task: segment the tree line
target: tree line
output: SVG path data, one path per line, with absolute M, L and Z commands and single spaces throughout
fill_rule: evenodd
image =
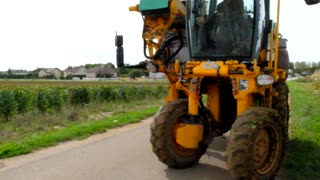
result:
M 320 62 L 308 62 L 302 61 L 299 61 L 295 62 L 290 62 L 289 67 L 292 71 L 289 73 L 295 74 L 306 75 L 310 75 L 314 73 L 315 71 L 320 70 Z
M 118 68 L 113 64 L 109 62 L 105 64 L 98 63 L 100 64 L 89 64 L 81 65 L 87 69 L 98 67 L 106 67 L 114 69 L 120 77 L 125 77 L 136 78 L 144 76 L 148 76 L 148 74 L 145 70 L 141 69 L 122 68 Z M 0 79 L 39 79 L 38 74 L 41 69 L 42 68 L 38 68 L 32 71 L 18 70 L 13 70 L 9 68 L 6 72 L 0 72 Z M 111 73 L 106 71 L 106 72 L 101 69 L 101 71 L 102 75 L 106 76 Z M 47 76 L 49 77 L 45 77 L 45 79 L 53 79 L 56 77 L 52 76 Z M 27 73 L 23 74 L 17 74 L 16 71 L 20 72 L 24 71 Z M 70 66 L 66 69 L 71 69 L 74 68 Z M 113 75 L 111 74 L 110 78 Z

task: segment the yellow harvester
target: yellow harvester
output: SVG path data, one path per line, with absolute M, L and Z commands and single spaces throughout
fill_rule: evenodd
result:
M 169 82 L 169 92 L 164 104 L 151 125 L 151 140 L 153 151 L 161 161 L 171 168 L 186 168 L 196 165 L 208 146 L 214 138 L 230 131 L 226 152 L 227 156 L 227 165 L 232 176 L 237 179 L 272 179 L 279 168 L 283 156 L 285 144 L 288 140 L 288 89 L 286 82 L 289 59 L 286 47 L 286 41 L 279 33 L 279 10 L 280 0 L 278 0 L 278 8 L 276 21 L 270 19 L 270 0 L 189 0 L 185 1 L 173 0 L 141 0 L 138 5 L 130 7 L 130 11 L 140 12 L 144 20 L 143 35 L 145 56 L 147 60 L 133 67 L 144 68 L 151 72 L 161 72 L 165 74 Z M 116 35 L 117 63 L 119 67 L 124 65 L 123 59 L 122 36 Z M 320 0 L 305 0 L 307 4 L 316 4 Z

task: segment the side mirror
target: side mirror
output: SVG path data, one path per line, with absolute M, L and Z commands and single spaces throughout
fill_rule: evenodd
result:
M 117 47 L 116 51 L 116 55 L 117 67 L 120 68 L 124 66 L 124 51 L 122 46 L 123 44 L 123 36 L 121 35 L 116 35 L 115 38 L 115 44 Z
M 305 0 L 306 4 L 308 5 L 312 5 L 316 4 L 320 2 L 320 0 Z

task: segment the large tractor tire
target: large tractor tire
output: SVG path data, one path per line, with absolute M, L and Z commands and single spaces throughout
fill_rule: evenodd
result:
M 185 148 L 181 146 L 176 142 L 175 137 L 174 131 L 175 127 L 179 121 L 183 118 L 189 118 L 188 113 L 188 102 L 182 99 L 178 99 L 168 103 L 164 105 L 159 113 L 155 116 L 154 120 L 151 125 L 151 135 L 150 140 L 152 145 L 153 151 L 157 156 L 159 160 L 165 164 L 170 168 L 175 168 L 179 169 L 191 167 L 197 164 L 200 158 L 205 152 L 208 144 L 204 142 L 200 142 L 198 148 L 194 149 Z
M 278 92 L 278 96 L 273 97 L 272 104 L 272 108 L 276 110 L 279 115 L 279 121 L 283 129 L 284 136 L 284 140 L 286 144 L 289 142 L 289 136 L 288 132 L 289 122 L 289 111 L 288 96 L 289 90 L 287 85 L 285 81 L 283 80 L 273 84 L 273 88 Z
M 277 114 L 271 109 L 259 107 L 254 107 L 247 110 L 237 118 L 231 129 L 229 140 L 227 147 L 227 165 L 232 176 L 236 179 L 273 179 L 280 166 L 281 161 L 283 157 L 284 146 L 283 131 L 277 120 Z

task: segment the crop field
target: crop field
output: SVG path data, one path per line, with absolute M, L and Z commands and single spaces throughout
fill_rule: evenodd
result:
M 165 95 L 167 91 L 164 83 L 150 82 L 93 82 L 71 81 L 2 81 L 0 87 L 0 117 L 5 119 L 7 121 L 16 114 L 22 114 L 27 112 L 36 110 L 42 113 L 56 111 L 60 111 L 65 106 L 73 106 L 84 105 L 92 103 L 119 102 L 117 103 L 140 100 L 148 98 L 160 98 Z
M 0 79 L 0 89 L 14 87 L 35 87 L 42 86 L 40 87 L 47 86 L 64 86 L 68 87 L 83 86 L 103 86 L 107 85 L 120 86 L 151 86 L 166 85 L 168 81 L 162 80 L 146 80 L 142 79 L 130 80 L 127 78 L 123 78 L 120 80 L 108 80 L 94 81 L 72 80 L 6 80 Z
M 19 154 L 29 152 L 40 147 L 44 147 L 64 140 L 86 136 L 106 130 L 109 127 L 114 127 L 128 123 L 137 122 L 155 113 L 163 101 L 167 93 L 167 83 L 162 81 L 126 81 L 124 82 L 114 81 L 38 81 L 28 80 L 24 81 L 12 80 L 2 80 L 0 83 L 0 158 L 8 157 Z M 42 137 L 46 138 L 48 133 L 58 134 L 45 140 L 45 144 L 38 144 Z M 96 124 L 87 130 L 81 126 L 88 123 Z M 115 122 L 107 120 L 115 115 L 119 121 Z M 126 113 L 134 111 L 132 117 L 127 117 Z M 37 142 L 28 141 L 37 137 Z M 57 137 L 62 133 L 64 137 Z M 69 127 L 74 130 L 68 130 Z M 24 144 L 21 148 L 21 143 Z M 26 147 L 28 149 L 22 150 Z

